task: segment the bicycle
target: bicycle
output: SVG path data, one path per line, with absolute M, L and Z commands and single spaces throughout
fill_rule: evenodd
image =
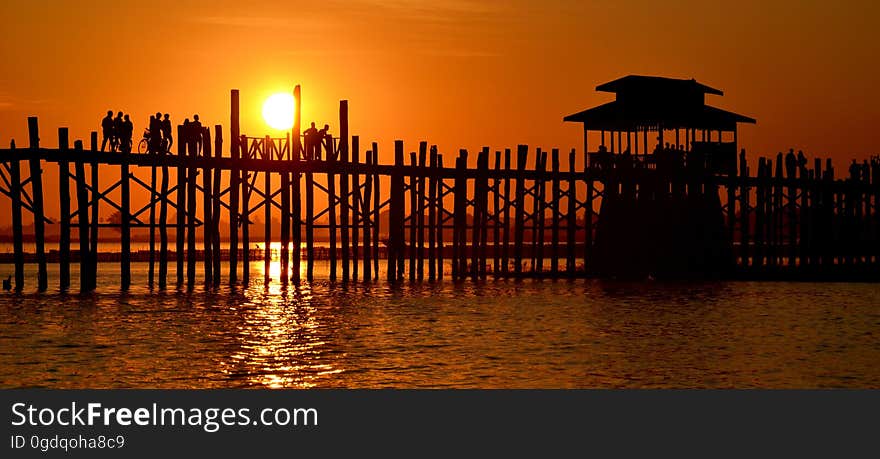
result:
M 150 130 L 146 129 L 144 132 L 143 137 L 138 144 L 138 153 L 142 154 L 145 153 L 156 153 L 151 150 L 151 141 Z M 161 139 L 161 150 L 165 152 L 165 153 L 169 153 L 171 147 L 173 143 L 173 140 L 165 139 Z

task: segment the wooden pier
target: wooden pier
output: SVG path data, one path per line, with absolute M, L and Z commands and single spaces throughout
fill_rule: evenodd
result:
M 411 147 L 398 140 L 393 143 L 393 164 L 380 164 L 379 145 L 349 134 L 347 101 L 340 101 L 339 138 L 325 138 L 316 156 L 303 149 L 298 110 L 291 134 L 283 138 L 253 137 L 239 132 L 239 91 L 231 91 L 232 116 L 227 137 L 220 125 L 187 131 L 179 126 L 175 154 L 98 152 L 97 133 L 91 133 L 88 150 L 79 139 L 69 148 L 69 130 L 58 128 L 58 149 L 42 147 L 37 118 L 28 118 L 29 146 L 0 150 L 0 192 L 10 199 L 15 291 L 25 289 L 24 263 L 36 263 L 38 291 L 49 289 L 47 263 L 59 263 L 60 278 L 51 283 L 62 290 L 70 289 L 70 263 L 79 263 L 79 291 L 95 290 L 99 262 L 112 262 L 100 252 L 99 227 L 120 230 L 120 288 L 130 288 L 132 262 L 148 262 L 150 288 L 168 288 L 168 263 L 176 263 L 176 288 L 251 283 L 251 260 L 262 258 L 264 283 L 269 281 L 273 263 L 280 263 L 280 283 L 313 281 L 315 260 L 328 260 L 330 281 L 367 282 L 377 281 L 382 258 L 388 282 L 530 277 L 687 277 L 836 280 L 879 280 L 880 272 L 880 163 L 873 161 L 852 165 L 849 174 L 840 176 L 829 161 L 793 162 L 789 152 L 749 164 L 743 151 L 722 169 L 694 150 L 656 148 L 649 155 L 646 130 L 643 153 L 612 154 L 615 148 L 596 152 L 532 149 L 525 145 L 494 151 L 485 146 L 474 154 L 462 149 L 451 157 L 425 141 Z M 59 168 L 60 218 L 45 216 L 44 194 L 42 169 L 50 166 Z M 132 232 L 147 230 L 150 238 L 147 254 L 131 251 Z M 695 146 L 712 144 L 711 132 L 695 130 L 685 133 Z M 60 225 L 57 250 L 47 251 L 46 225 Z M 639 131 L 618 134 L 617 146 L 639 144 Z M 23 212 L 33 215 L 33 234 L 24 234 Z M 99 214 L 100 204 L 118 214 L 118 222 Z M 24 237 L 34 240 L 35 253 L 24 253 Z M 297 108 L 302 94 L 298 86 L 294 92 Z M 262 219 L 262 233 L 250 232 Z M 145 203 L 131 198 L 147 194 Z M 221 279 L 222 263 L 228 275 Z

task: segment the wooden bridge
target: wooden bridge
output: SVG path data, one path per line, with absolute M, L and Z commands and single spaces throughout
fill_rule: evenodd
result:
M 37 263 L 37 290 L 48 290 L 46 225 L 60 225 L 57 257 L 60 290 L 70 289 L 71 263 L 79 262 L 79 290 L 95 290 L 99 258 L 98 228 L 120 229 L 121 289 L 131 286 L 131 230 L 144 228 L 149 234 L 149 287 L 168 288 L 168 263 L 176 263 L 176 287 L 249 283 L 252 258 L 261 254 L 267 281 L 270 261 L 280 258 L 280 283 L 313 280 L 315 259 L 328 259 L 330 281 L 376 281 L 382 262 L 389 282 L 498 277 L 581 277 L 586 276 L 760 278 L 877 280 L 880 273 L 880 165 L 875 161 L 853 168 L 849 177 L 837 179 L 830 161 L 792 162 L 789 157 L 761 158 L 754 169 L 742 154 L 721 168 L 695 147 L 711 145 L 711 131 L 690 129 L 688 150 L 657 148 L 649 155 L 646 130 L 643 154 L 608 152 L 603 145 L 598 153 L 534 149 L 524 146 L 492 152 L 487 146 L 476 153 L 475 166 L 467 150 L 461 150 L 451 159 L 423 141 L 410 153 L 402 141 L 394 141 L 394 164 L 379 164 L 379 146 L 349 135 L 347 100 L 339 103 L 339 138 L 325 138 L 318 156 L 307 155 L 300 139 L 300 86 L 295 87 L 295 126 L 286 138 L 248 137 L 239 131 L 239 91 L 232 90 L 228 155 L 224 154 L 224 132 L 220 125 L 189 133 L 178 127 L 176 155 L 99 152 L 97 132 L 91 132 L 88 150 L 80 139 L 70 148 L 68 129 L 58 128 L 58 149 L 41 148 L 37 118 L 28 118 L 29 146 L 0 150 L 2 193 L 11 200 L 16 292 L 25 288 L 24 262 Z M 45 167 L 59 168 L 60 219 L 50 220 L 44 213 L 44 194 L 42 172 Z M 23 211 L 34 215 L 35 254 L 24 254 Z M 118 221 L 99 216 L 100 203 L 118 213 Z M 150 199 L 135 204 L 131 187 L 144 189 Z M 263 234 L 250 232 L 259 215 Z M 228 263 L 228 279 L 221 279 L 221 264 Z M 280 251 L 272 252 L 271 243 L 280 241 Z M 79 244 L 71 250 L 74 233 Z M 250 247 L 261 243 L 262 253 Z M 176 216 L 169 222 L 169 207 Z

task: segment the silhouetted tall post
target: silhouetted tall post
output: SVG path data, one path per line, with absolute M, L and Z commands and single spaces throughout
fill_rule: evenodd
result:
M 428 277 L 429 281 L 435 281 L 437 274 L 436 258 L 437 242 L 437 232 L 442 231 L 442 227 L 438 229 L 442 225 L 438 222 L 437 207 L 437 194 L 438 182 L 440 179 L 437 175 L 437 151 L 436 146 L 432 146 L 430 150 L 429 169 L 427 176 L 428 182 Z
M 59 162 L 60 233 L 59 238 L 59 259 L 60 289 L 65 292 L 70 286 L 70 207 L 71 201 L 69 183 L 70 172 L 69 167 L 69 163 L 65 158 Z M 59 149 L 62 157 L 66 157 L 69 148 L 68 129 L 63 127 L 58 129 Z
M 121 233 L 121 247 L 120 260 L 121 282 L 121 289 L 126 290 L 130 287 L 131 279 L 131 261 L 130 259 L 131 247 L 130 241 L 131 237 L 130 183 L 129 160 L 129 153 L 122 153 L 120 170 L 121 200 L 121 221 L 120 225 Z
M 437 262 L 437 279 L 442 280 L 444 276 L 444 264 L 445 252 L 444 239 L 445 221 L 447 220 L 444 199 L 447 194 L 443 176 L 438 177 L 436 186 L 437 210 Z M 439 171 L 443 171 L 443 160 L 442 155 L 437 153 L 437 167 Z
M 290 256 L 289 252 L 291 216 L 291 205 L 290 198 L 291 188 L 290 173 L 284 170 L 281 174 L 280 196 L 281 206 L 280 217 L 281 221 L 280 236 L 281 240 L 280 259 L 280 272 L 282 284 L 287 284 L 290 278 L 289 269 L 289 264 Z M 288 161 L 292 160 L 288 154 L 288 157 L 281 159 Z M 288 149 L 290 147 L 288 142 Z
M 232 167 L 230 171 L 229 190 L 229 221 L 230 225 L 229 240 L 229 282 L 232 286 L 237 283 L 238 239 L 238 233 L 239 219 L 238 214 L 241 171 L 237 166 L 240 156 L 239 93 L 237 89 L 231 90 L 230 143 L 230 152 L 232 163 Z M 297 112 L 300 106 L 297 102 Z
M 295 150 L 299 148 L 299 143 L 294 141 L 294 151 L 292 151 L 292 160 L 294 164 L 291 189 L 292 195 L 292 227 L 293 253 L 291 271 L 291 280 L 296 283 L 300 283 L 301 259 L 302 227 L 301 200 L 301 193 L 300 186 L 302 174 L 300 172 L 302 163 L 300 153 Z
M 365 282 L 371 282 L 373 273 L 372 266 L 372 254 L 371 233 L 373 229 L 371 223 L 373 219 L 372 205 L 373 173 L 367 172 L 365 175 L 363 202 L 364 206 L 363 211 L 363 219 L 364 223 L 363 228 L 363 274 Z M 373 164 L 373 158 L 372 151 L 367 150 L 365 157 L 368 172 L 371 168 Z
M 186 282 L 189 289 L 193 288 L 195 281 L 195 270 L 197 262 L 196 251 L 196 230 L 195 225 L 197 213 L 196 188 L 198 171 L 193 165 L 193 161 L 197 158 L 199 147 L 202 141 L 201 136 L 202 132 L 193 131 L 189 134 L 194 137 L 187 140 L 188 147 L 187 156 L 190 161 L 186 174 L 186 188 L 187 194 L 185 210 L 186 210 L 186 227 L 187 234 L 186 243 L 186 260 L 187 264 L 186 271 Z
M 354 167 L 351 177 L 351 185 L 352 195 L 351 200 L 352 204 L 351 209 L 352 213 L 351 220 L 352 271 L 352 279 L 356 282 L 359 278 L 359 264 L 360 260 L 359 245 L 360 240 L 361 196 L 361 186 L 358 172 L 360 165 L 359 144 L 359 140 L 358 136 L 351 136 L 351 162 Z
M 327 152 L 326 156 L 328 165 L 327 180 L 328 199 L 329 241 L 330 280 L 335 282 L 337 275 L 337 212 L 336 177 L 335 171 L 336 167 L 336 156 L 332 149 L 332 141 L 329 137 L 326 142 Z
M 420 281 L 424 279 L 424 248 L 425 204 L 425 181 L 427 180 L 425 167 L 427 158 L 427 142 L 421 141 L 419 147 L 419 174 L 416 192 L 418 197 L 417 204 L 417 208 L 415 211 L 417 226 L 416 254 L 417 258 L 416 278 Z
M 492 225 L 493 229 L 492 247 L 493 265 L 493 277 L 497 278 L 501 275 L 500 256 L 500 233 L 501 219 L 500 196 L 501 190 L 500 186 L 502 181 L 501 176 L 501 152 L 496 149 L 494 159 L 494 169 L 496 174 L 492 181 L 493 199 L 493 209 L 492 211 L 494 224 Z
M 488 202 L 489 188 L 488 183 L 489 161 L 489 147 L 484 147 L 478 157 L 478 172 L 475 182 L 475 190 L 479 188 L 479 194 L 475 194 L 474 198 L 475 206 L 479 206 L 479 219 L 475 221 L 475 226 L 479 225 L 479 237 L 475 246 L 477 253 L 478 266 L 475 271 L 481 280 L 486 278 L 488 230 Z
M 203 239 L 202 243 L 203 251 L 204 275 L 204 281 L 205 285 L 211 285 L 213 282 L 213 242 L 214 238 L 213 233 L 214 229 L 213 206 L 214 197 L 213 192 L 213 183 L 212 171 L 206 160 L 201 172 L 202 176 L 202 187 L 203 207 L 202 212 L 203 218 L 202 227 Z M 212 157 L 212 151 L 211 133 L 209 127 L 202 128 L 203 157 L 207 159 Z
M 249 202 L 251 191 L 251 172 L 243 169 L 241 184 L 242 189 L 241 194 L 241 207 L 240 218 L 242 229 L 241 238 L 242 244 L 242 282 L 245 286 L 249 284 L 250 261 L 250 251 L 249 228 L 251 223 Z M 248 159 L 252 159 L 252 157 L 247 138 L 245 135 L 241 135 L 239 139 L 241 150 L 242 158 Z
M 305 175 L 306 209 L 306 242 L 307 280 L 311 282 L 313 278 L 315 251 L 314 253 L 314 180 L 311 168 L 313 161 L 307 152 L 306 157 L 307 167 Z
M 350 247 L 349 204 L 350 200 L 349 191 L 349 177 L 346 171 L 349 165 L 349 149 L 348 100 L 342 100 L 339 107 L 340 129 L 340 135 L 338 148 L 339 152 L 339 159 L 342 166 L 340 174 L 340 212 L 341 246 L 342 278 L 343 282 L 348 282 L 350 277 Z
M 74 148 L 76 152 L 75 171 L 75 177 L 77 204 L 78 236 L 79 240 L 79 259 L 80 281 L 80 292 L 89 292 L 91 283 L 89 276 L 90 271 L 89 266 L 90 263 L 89 258 L 90 247 L 89 238 L 89 198 L 87 188 L 84 163 L 82 159 L 82 154 L 83 146 L 81 141 L 77 140 L 74 144 Z M 13 208 L 13 218 L 15 215 Z
M 42 292 L 48 289 L 47 261 L 45 251 L 45 241 L 44 210 L 42 179 L 42 171 L 38 152 L 39 148 L 39 138 L 38 121 L 36 117 L 28 117 L 30 147 L 31 151 L 29 162 L 30 176 L 32 195 L 32 209 L 34 217 L 34 231 L 36 254 L 38 269 L 38 290 Z
M 157 198 L 165 200 L 165 196 L 157 194 L 157 168 L 155 162 L 150 167 L 151 171 L 149 213 L 149 248 L 148 281 L 148 285 L 151 290 L 155 284 L 155 266 L 156 258 L 155 241 L 156 223 L 155 206 Z
M 569 174 L 568 180 L 567 199 L 567 210 L 566 215 L 567 219 L 566 226 L 566 272 L 569 277 L 574 277 L 575 271 L 577 221 L 576 217 L 577 213 L 577 182 L 575 177 L 576 171 L 576 166 L 575 161 L 576 151 L 572 149 L 569 155 L 569 166 L 568 170 Z
M 501 265 L 501 269 L 504 276 L 507 277 L 509 273 L 510 232 L 511 220 L 510 221 L 511 199 L 511 151 L 508 147 L 504 152 L 504 169 L 505 173 L 504 184 L 504 215 L 503 219 L 504 223 L 503 232 L 503 245 Z
M 96 159 L 93 159 L 90 164 L 91 180 L 91 195 L 90 200 L 91 204 L 90 239 L 89 270 L 90 290 L 96 289 L 97 285 L 97 274 L 98 254 L 99 240 L 98 242 L 99 230 L 99 203 L 100 199 L 99 174 L 98 163 Z M 92 131 L 90 137 L 92 158 L 95 158 L 98 151 L 97 132 Z
M 395 140 L 395 156 L 394 163 L 396 172 L 391 175 L 390 203 L 389 214 L 389 236 L 387 262 L 387 278 L 389 282 L 394 282 L 400 279 L 403 271 L 403 254 L 401 248 L 403 244 L 404 230 L 404 179 L 402 173 L 402 167 L 404 163 L 404 148 L 402 140 Z
M 555 148 L 551 150 L 551 198 L 547 206 L 552 210 L 551 225 L 551 251 L 550 270 L 553 276 L 559 274 L 558 258 L 559 260 L 560 216 L 561 190 L 559 174 L 560 174 L 560 165 L 559 150 Z
M 516 192 L 515 208 L 514 261 L 515 262 L 514 271 L 515 275 L 520 276 L 522 273 L 522 262 L 524 239 L 525 201 L 525 170 L 528 152 L 528 146 L 524 145 L 518 145 L 517 149 Z
M 374 280 L 378 280 L 379 274 L 379 256 L 380 252 L 379 248 L 380 238 L 380 214 L 381 210 L 380 187 L 380 176 L 376 171 L 373 178 L 373 211 L 374 215 L 372 244 L 373 242 L 373 275 Z M 372 146 L 373 158 L 372 163 L 378 166 L 378 144 L 373 141 Z
M 159 231 L 160 237 L 159 260 L 159 269 L 158 286 L 160 290 L 164 290 L 167 286 L 168 254 L 168 243 L 169 245 L 167 225 L 168 220 L 169 188 L 169 168 L 166 161 L 162 161 L 161 174 L 162 175 L 160 189 Z M 168 153 L 163 152 L 160 155 L 166 156 Z M 183 141 L 179 136 L 178 138 L 179 143 Z
M 183 160 L 186 154 L 186 146 L 189 141 L 188 134 L 190 133 L 184 131 L 182 125 L 177 125 L 177 132 L 178 145 L 177 153 L 179 162 L 178 163 L 176 179 L 176 225 L 175 229 L 176 241 L 176 284 L 178 288 L 182 286 L 184 282 L 185 241 L 186 229 L 186 199 L 187 195 L 186 188 L 186 170 L 183 166 Z
M 264 252 L 263 256 L 264 266 L 264 287 L 268 286 L 270 279 L 271 253 L 271 244 L 272 238 L 271 234 L 272 218 L 272 191 L 271 173 L 269 169 L 264 172 L 263 204 L 264 212 Z M 273 159 L 273 141 L 267 134 L 263 141 L 263 151 L 262 160 L 269 161 Z
M 409 185 L 408 187 L 410 199 L 409 214 L 409 234 L 407 248 L 409 259 L 409 279 L 411 283 L 416 280 L 416 243 L 418 227 L 417 220 L 418 197 L 416 192 L 418 187 L 418 178 L 415 170 L 417 163 L 416 152 L 410 152 L 410 164 L 412 172 L 409 177 Z
M 212 196 L 212 242 L 213 286 L 216 287 L 220 285 L 221 279 L 221 251 L 220 228 L 221 202 L 221 169 L 215 167 L 213 171 Z M 222 158 L 222 144 L 223 140 L 222 129 L 222 125 L 215 125 L 214 150 L 214 154 L 216 158 Z

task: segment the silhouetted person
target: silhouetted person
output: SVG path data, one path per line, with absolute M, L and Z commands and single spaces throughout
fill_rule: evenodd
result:
M 166 151 L 170 149 L 173 144 L 172 126 L 170 120 L 170 116 L 167 112 L 162 120 L 161 127 L 162 134 L 166 145 Z
M 123 122 L 121 128 L 120 135 L 121 147 L 121 151 L 125 153 L 130 153 L 132 149 L 132 145 L 133 125 L 128 114 L 125 114 Z
M 123 112 L 119 111 L 117 115 L 113 122 L 113 135 L 111 143 L 113 151 L 117 151 L 121 150 L 121 134 L 123 122 Z
M 113 135 L 113 127 L 114 123 L 113 118 L 113 114 L 112 110 L 107 110 L 107 116 L 103 118 L 101 123 L 103 140 L 101 146 L 101 152 L 105 151 L 105 148 L 109 140 L 111 147 L 111 151 L 113 147 L 113 143 L 112 139 Z
M 317 141 L 318 131 L 315 126 L 315 122 L 311 122 L 310 127 L 303 132 L 304 138 L 304 143 L 305 149 L 306 159 L 315 159 L 314 152 Z
M 860 169 L 859 165 L 855 159 L 853 159 L 851 164 L 849 168 L 850 178 L 854 180 L 857 180 L 859 176 L 859 169 Z
M 786 177 L 790 178 L 794 178 L 797 165 L 797 160 L 792 148 L 785 156 L 785 160 Z
M 160 152 L 161 148 L 161 120 L 155 115 L 150 115 L 149 128 L 148 149 L 150 153 L 155 154 Z
M 194 154 L 199 155 L 201 147 L 202 127 L 198 114 L 194 114 L 192 124 L 191 122 L 190 129 L 189 140 L 194 146 Z
M 317 136 L 317 140 L 315 148 L 316 150 L 316 157 L 320 157 L 320 153 L 323 146 L 326 140 L 329 135 L 329 125 L 325 124 L 323 128 L 318 131 Z M 333 153 L 328 147 L 328 153 L 327 151 L 328 156 Z

